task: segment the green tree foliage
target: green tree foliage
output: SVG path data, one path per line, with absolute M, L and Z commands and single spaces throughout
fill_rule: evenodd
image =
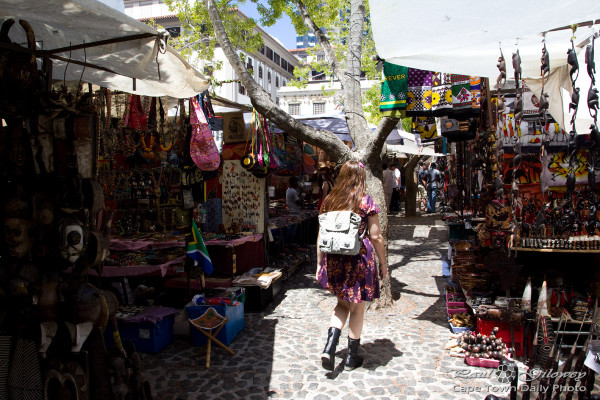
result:
M 246 0 L 216 0 L 227 33 L 233 44 L 237 49 L 249 54 L 258 50 L 264 45 L 261 35 L 254 28 L 258 25 L 266 27 L 271 26 L 285 15 L 289 17 L 297 34 L 304 35 L 308 30 L 292 1 L 286 0 L 248 0 L 255 3 L 260 16 L 258 20 L 237 18 L 235 10 L 242 4 L 246 4 Z M 173 0 L 165 0 L 171 11 L 176 13 L 182 24 L 182 34 L 169 43 L 193 63 L 195 56 L 207 61 L 214 60 L 214 50 L 217 44 L 209 18 L 203 1 Z M 348 0 L 333 0 L 325 2 L 321 0 L 308 0 L 303 2 L 316 24 L 326 32 L 341 67 L 345 68 L 350 5 Z M 313 70 L 333 78 L 332 66 L 323 55 L 321 45 L 306 49 L 311 63 L 294 69 L 294 74 L 297 79 L 287 84 L 300 88 L 305 88 Z M 366 18 L 363 25 L 364 39 L 361 60 L 364 77 L 371 80 L 379 80 L 381 74 L 376 68 L 376 63 L 373 59 L 375 50 L 370 21 Z M 378 124 L 381 119 L 379 111 L 380 85 L 376 84 L 363 96 L 364 110 L 369 123 Z M 335 93 L 323 85 L 324 95 Z

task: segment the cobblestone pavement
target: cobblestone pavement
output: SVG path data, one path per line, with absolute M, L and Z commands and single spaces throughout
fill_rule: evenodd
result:
M 450 336 L 443 296 L 445 279 L 442 275 L 442 261 L 447 253 L 447 229 L 437 214 L 412 218 L 390 217 L 389 248 L 394 306 L 381 310 L 371 308 L 367 311 L 361 344 L 361 351 L 365 359 L 363 367 L 352 371 L 343 371 L 343 358 L 346 352 L 346 340 L 341 338 L 336 360 L 337 366 L 333 372 L 324 371 L 320 365 L 320 353 L 324 345 L 330 315 L 335 303 L 334 297 L 319 286 L 314 279 L 315 265 L 305 265 L 287 280 L 277 298 L 264 312 L 245 315 L 245 328 L 230 346 L 237 353 L 233 357 L 219 347 L 213 346 L 210 369 L 205 369 L 203 356 L 186 339 L 178 339 L 156 355 L 144 355 L 145 374 L 149 377 L 155 399 L 263 399 L 272 398 L 325 400 L 330 399 L 483 399 L 489 392 L 508 398 L 508 387 L 497 380 L 492 369 L 465 366 L 462 359 L 450 357 L 444 347 Z M 348 334 L 344 328 L 342 338 Z

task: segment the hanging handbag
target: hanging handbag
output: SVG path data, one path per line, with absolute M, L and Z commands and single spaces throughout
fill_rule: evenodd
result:
M 196 96 L 190 99 L 190 123 L 193 129 L 190 144 L 190 150 L 191 158 L 200 170 L 205 171 L 214 171 L 220 166 L 220 156 L 212 134 L 198 100 Z
M 211 130 L 214 131 L 223 131 L 223 118 L 220 116 L 216 116 L 211 103 L 210 97 L 208 89 L 200 94 L 200 102 L 207 121 Z
M 361 217 L 357 214 L 351 211 L 331 211 L 319 215 L 319 238 L 318 245 L 321 252 L 329 254 L 352 255 L 358 255 L 362 239 L 366 231 L 359 235 L 359 230 L 361 222 Z

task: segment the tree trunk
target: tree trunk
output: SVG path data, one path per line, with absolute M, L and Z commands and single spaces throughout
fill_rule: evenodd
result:
M 406 188 L 405 213 L 406 217 L 416 216 L 416 207 L 417 183 L 415 177 L 416 168 L 418 167 L 418 162 L 424 157 L 415 155 L 411 157 L 411 158 L 405 166 L 405 182 Z
M 341 83 L 344 95 L 344 110 L 350 135 L 355 145 L 355 150 L 351 150 L 332 132 L 313 128 L 298 121 L 275 104 L 247 70 L 233 46 L 223 26 L 214 0 L 204 0 L 216 37 L 233 69 L 246 89 L 255 109 L 293 137 L 323 149 L 338 165 L 350 160 L 364 162 L 367 176 L 367 192 L 373 197 L 374 201 L 384 209 L 385 199 L 383 190 L 381 164 L 381 153 L 387 137 L 397 123 L 397 119 L 386 117 L 381 120 L 375 131 L 371 131 L 364 116 L 360 86 L 360 80 L 362 45 L 362 27 L 365 11 L 364 0 L 351 0 L 351 26 L 348 41 L 348 53 L 346 63 L 346 69 L 342 70 L 336 58 L 335 51 L 330 45 L 325 34 L 317 26 L 308 13 L 302 1 L 296 0 L 295 4 L 307 27 L 314 32 Z M 380 213 L 380 224 L 383 237 L 387 241 L 388 226 L 386 213 Z M 382 290 L 383 296 L 388 297 L 382 301 L 384 305 L 391 304 L 391 286 L 386 290 Z

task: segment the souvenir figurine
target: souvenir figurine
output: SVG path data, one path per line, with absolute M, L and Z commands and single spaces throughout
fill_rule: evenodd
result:
M 576 53 L 575 52 L 574 48 L 570 48 L 567 52 L 567 61 L 570 66 L 571 66 L 569 74 L 570 74 L 570 78 L 572 83 L 574 83 L 576 79 L 577 79 L 579 66 Z M 573 76 L 577 72 L 577 76 L 573 77 Z
M 498 70 L 499 68 L 500 74 L 497 79 L 497 85 L 498 89 L 500 89 L 504 87 L 506 82 L 506 63 L 503 55 L 502 52 L 499 58 L 498 57 L 498 62 L 497 66 Z
M 521 61 L 519 52 L 517 49 L 517 52 L 512 54 L 512 63 L 513 65 L 515 82 L 517 90 L 519 90 L 522 71 L 521 66 Z
M 593 45 L 595 37 L 592 37 L 592 44 L 586 46 L 585 56 L 585 60 L 587 67 L 587 71 L 592 81 L 592 85 L 595 85 L 595 79 L 594 75 L 596 71 L 595 72 L 594 50 L 594 45 Z
M 574 89 L 573 87 L 573 92 L 571 97 L 571 101 L 569 104 L 569 111 L 573 110 L 574 111 L 573 116 L 570 122 L 572 126 L 574 123 L 577 112 L 580 95 L 580 88 L 576 87 Z
M 588 92 L 587 102 L 589 110 L 589 112 L 593 119 L 596 120 L 598 111 L 599 103 L 599 94 L 598 96 L 599 91 L 597 88 L 593 87 L 592 86 Z
M 549 75 L 550 65 L 549 54 L 547 50 L 545 43 L 544 46 L 542 50 L 541 65 L 541 72 L 542 78 L 547 72 Z

